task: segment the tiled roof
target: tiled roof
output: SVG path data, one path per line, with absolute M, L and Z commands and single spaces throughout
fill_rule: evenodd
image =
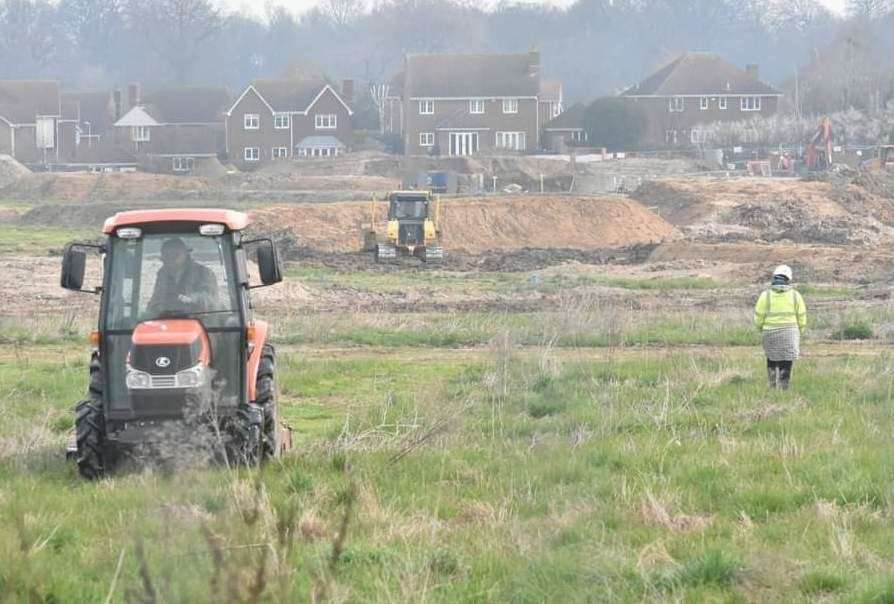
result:
M 779 95 L 778 91 L 714 53 L 689 52 L 680 56 L 654 73 L 638 84 L 623 92 L 621 96 L 663 96 L 717 94 L 736 95 L 746 94 L 753 95 Z
M 61 116 L 61 109 L 59 83 L 55 81 L 17 80 L 0 80 L 0 117 L 14 124 L 34 124 L 36 116 Z
M 410 54 L 406 59 L 405 93 L 408 98 L 458 98 L 481 97 L 536 97 L 540 91 L 539 52 L 533 51 L 528 53 L 512 54 Z

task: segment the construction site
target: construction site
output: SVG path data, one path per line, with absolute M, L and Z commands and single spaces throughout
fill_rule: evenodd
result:
M 14 529 L 0 540 L 0 594 L 15 593 L 14 576 L 32 581 L 41 596 L 78 593 L 104 597 L 110 585 L 132 599 L 163 591 L 165 600 L 204 600 L 223 585 L 247 602 L 261 589 L 269 601 L 420 601 L 545 600 L 600 593 L 612 600 L 848 600 L 875 589 L 877 576 L 892 572 L 890 442 L 893 317 L 890 308 L 894 269 L 894 173 L 883 165 L 861 170 L 838 164 L 803 176 L 755 176 L 689 159 L 514 156 L 437 160 L 367 153 L 324 160 L 276 164 L 248 173 L 219 168 L 199 177 L 134 173 L 32 173 L 9 158 L 0 158 L 0 268 L 14 286 L 0 290 L 1 340 L 0 500 Z M 105 221 L 120 211 L 223 208 L 250 216 L 246 239 L 270 237 L 282 262 L 282 282 L 252 292 L 251 311 L 270 326 L 268 340 L 276 350 L 278 420 L 289 429 L 290 448 L 259 470 L 227 470 L 180 446 L 170 460 L 141 454 L 97 482 L 82 482 L 65 454 L 77 403 L 88 389 L 89 334 L 95 329 L 102 297 L 59 288 L 60 267 L 67 242 L 100 243 Z M 752 324 L 753 305 L 778 264 L 789 264 L 809 310 L 809 326 L 789 392 L 767 392 L 759 336 Z M 450 172 L 451 192 L 429 194 L 421 180 L 433 170 Z M 87 261 L 84 289 L 102 285 L 102 262 Z M 71 567 L 85 547 L 92 579 L 75 579 Z M 196 557 L 189 579 L 165 551 Z M 31 510 L 20 506 L 30 497 L 49 503 Z M 427 204 L 405 212 L 400 202 Z

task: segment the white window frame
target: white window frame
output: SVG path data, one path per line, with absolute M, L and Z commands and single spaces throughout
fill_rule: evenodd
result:
M 256 130 L 260 129 L 260 114 L 250 114 L 248 113 L 243 115 L 243 124 L 244 130 Z
M 554 101 L 549 103 L 549 114 L 551 119 L 559 116 L 562 112 L 562 103 Z
M 502 114 L 518 114 L 518 99 L 514 98 L 507 98 L 502 100 Z
M 523 131 L 499 131 L 495 133 L 495 148 L 512 151 L 526 151 L 526 133 Z
M 419 145 L 422 147 L 433 147 L 435 142 L 435 136 L 434 132 L 419 132 Z
M 274 113 L 274 129 L 289 129 L 291 126 L 290 114 L 286 113 Z
M 761 111 L 761 96 L 744 96 L 740 98 L 740 110 L 743 112 L 750 112 Z
M 690 142 L 693 144 L 700 144 L 705 142 L 705 132 L 699 129 L 692 129 L 690 132 Z
M 420 100 L 419 99 L 418 104 L 419 115 L 434 115 L 434 101 L 430 99 Z
M 279 146 L 271 148 L 271 157 L 273 160 L 284 159 L 288 159 L 288 147 Z
M 486 102 L 482 99 L 473 99 L 469 101 L 469 110 L 470 114 L 484 114 L 485 110 Z
M 254 162 L 259 161 L 260 157 L 260 151 L 259 147 L 244 147 L 243 157 L 244 161 L 250 162 Z
M 132 142 L 150 142 L 151 136 L 151 130 L 149 126 L 133 126 L 132 129 Z
M 705 96 L 701 96 L 703 97 L 700 97 L 700 110 L 705 111 L 709 109 L 709 97 Z
M 320 130 L 330 130 L 337 129 L 337 114 L 316 114 L 314 117 L 314 121 L 315 129 Z
M 718 109 L 721 110 L 727 110 L 728 102 L 727 104 L 728 99 L 726 96 L 722 96 L 718 98 Z
M 194 158 L 190 157 L 172 157 L 172 171 L 177 172 L 192 172 L 194 168 Z
M 668 99 L 668 111 L 672 113 L 677 112 L 683 112 L 685 108 L 685 102 L 684 97 L 680 96 L 675 96 Z
M 571 132 L 571 141 L 579 143 L 588 141 L 588 132 L 583 130 L 577 130 Z
M 678 143 L 678 130 L 665 130 L 665 144 L 671 146 L 676 146 Z

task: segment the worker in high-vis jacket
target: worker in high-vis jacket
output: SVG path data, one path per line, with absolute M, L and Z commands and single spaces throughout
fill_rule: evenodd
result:
M 801 295 L 792 286 L 792 269 L 786 265 L 780 265 L 774 270 L 770 287 L 761 293 L 755 305 L 754 314 L 754 324 L 763 333 L 763 346 L 767 359 L 767 369 L 770 388 L 788 389 L 794 361 L 798 359 L 800 352 L 800 337 L 806 327 L 807 317 L 805 304 Z

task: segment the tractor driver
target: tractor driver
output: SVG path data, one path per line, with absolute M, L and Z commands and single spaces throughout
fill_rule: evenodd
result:
M 169 311 L 190 312 L 202 312 L 212 310 L 216 307 L 218 296 L 217 280 L 211 270 L 191 258 L 190 250 L 181 238 L 175 237 L 165 240 L 161 247 L 161 257 L 163 265 L 157 273 L 153 293 L 147 307 L 150 313 Z

